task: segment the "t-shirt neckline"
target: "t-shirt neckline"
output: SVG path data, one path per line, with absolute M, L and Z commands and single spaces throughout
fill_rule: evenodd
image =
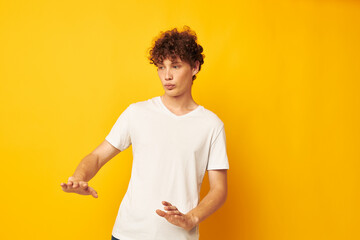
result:
M 193 114 L 198 111 L 199 111 L 199 109 L 203 106 L 199 105 L 193 110 L 185 114 L 181 115 L 177 115 L 175 114 L 166 107 L 162 101 L 160 96 L 158 96 L 156 97 L 158 101 L 162 107 L 165 111 L 166 112 L 170 115 L 176 118 L 182 118 L 187 117 Z

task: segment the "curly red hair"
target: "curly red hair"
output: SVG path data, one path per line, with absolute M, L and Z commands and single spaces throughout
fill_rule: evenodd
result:
M 204 61 L 203 49 L 201 45 L 197 43 L 197 36 L 195 32 L 185 25 L 182 31 L 180 31 L 176 28 L 164 32 L 160 32 L 159 36 L 155 38 L 153 45 L 150 49 L 148 59 L 150 60 L 150 64 L 154 64 L 156 66 L 161 63 L 168 58 L 174 61 L 178 57 L 183 61 L 188 62 L 193 69 L 197 61 L 199 62 L 199 72 Z M 195 74 L 192 79 L 195 80 L 196 78 Z

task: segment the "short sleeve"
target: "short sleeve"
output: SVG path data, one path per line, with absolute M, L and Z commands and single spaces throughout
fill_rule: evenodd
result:
M 131 105 L 123 111 L 116 121 L 108 135 L 107 135 L 105 139 L 113 146 L 121 151 L 123 151 L 129 147 L 132 143 L 131 144 L 130 127 L 130 122 L 131 122 L 130 118 L 132 105 Z
M 207 170 L 224 169 L 229 169 L 229 164 L 227 155 L 226 144 L 226 139 L 225 130 L 223 126 L 222 128 L 211 145 L 210 148 L 209 158 L 208 163 Z

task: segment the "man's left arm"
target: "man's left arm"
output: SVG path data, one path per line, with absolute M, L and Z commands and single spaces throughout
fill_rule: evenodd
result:
M 163 201 L 164 208 L 167 212 L 157 209 L 156 212 L 159 216 L 166 218 L 167 221 L 173 224 L 183 228 L 188 231 L 192 229 L 222 206 L 226 199 L 227 195 L 227 169 L 219 169 L 217 170 L 208 170 L 208 175 L 209 179 L 210 189 L 206 196 L 202 200 L 196 207 L 185 214 L 181 213 L 177 208 L 177 207 L 166 201 Z
M 206 196 L 202 199 L 198 206 L 193 209 L 186 214 L 192 219 L 193 223 L 192 228 L 190 225 L 189 230 L 196 226 L 207 218 L 217 210 L 225 203 L 227 196 L 227 169 L 220 169 L 218 170 L 208 170 L 208 175 L 209 179 L 210 189 Z

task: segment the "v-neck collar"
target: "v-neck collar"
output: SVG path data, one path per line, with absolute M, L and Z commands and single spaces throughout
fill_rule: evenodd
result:
M 200 107 L 201 109 L 202 107 L 203 106 L 199 105 L 193 110 L 185 114 L 181 115 L 177 115 L 171 111 L 166 107 L 162 101 L 161 97 L 159 96 L 155 98 L 157 99 L 161 106 L 165 111 L 166 112 L 170 115 L 175 118 L 184 118 L 194 114 L 195 112 L 199 111 Z

